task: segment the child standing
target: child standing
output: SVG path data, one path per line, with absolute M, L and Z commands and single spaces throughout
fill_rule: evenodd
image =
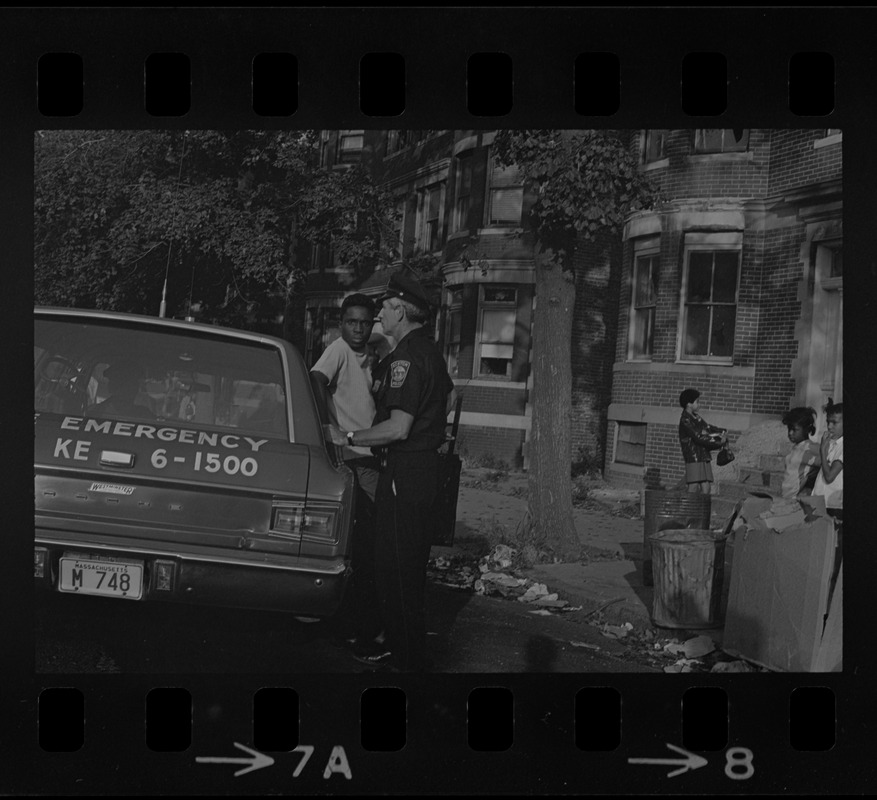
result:
M 826 509 L 829 515 L 842 523 L 843 498 L 843 403 L 834 403 L 830 397 L 824 409 L 826 414 L 827 428 L 820 443 L 821 464 L 812 495 L 825 497 Z
M 711 467 L 711 450 L 720 449 L 727 440 L 727 431 L 708 424 L 699 414 L 699 391 L 689 388 L 680 393 L 679 402 L 683 410 L 679 425 L 679 438 L 686 469 L 686 480 L 689 492 L 710 493 L 710 483 L 713 479 Z
M 787 427 L 788 437 L 793 446 L 785 460 L 785 473 L 782 485 L 782 498 L 792 498 L 801 495 L 810 495 L 820 466 L 820 446 L 809 437 L 816 432 L 816 411 L 809 407 L 796 407 L 785 413 L 782 419 L 783 424 Z

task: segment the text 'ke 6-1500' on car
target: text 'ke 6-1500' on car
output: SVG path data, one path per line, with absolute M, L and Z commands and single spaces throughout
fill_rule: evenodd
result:
M 303 359 L 292 345 L 274 337 L 194 323 L 109 312 L 36 308 L 34 334 L 35 426 L 35 582 L 38 587 L 65 594 L 136 600 L 165 600 L 235 607 L 284 610 L 301 615 L 328 616 L 338 609 L 347 582 L 354 495 L 352 473 L 336 461 L 334 449 L 324 441 L 319 409 Z

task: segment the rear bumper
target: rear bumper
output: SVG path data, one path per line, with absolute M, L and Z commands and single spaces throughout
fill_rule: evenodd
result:
M 226 554 L 177 553 L 149 548 L 115 548 L 102 543 L 58 540 L 56 530 L 46 537 L 37 529 L 35 540 L 35 552 L 45 552 L 41 577 L 37 575 L 37 561 L 35 557 L 35 585 L 38 589 L 60 592 L 60 558 L 66 553 L 74 553 L 81 557 L 96 556 L 143 563 L 143 580 L 142 601 L 159 601 L 241 608 L 285 611 L 306 616 L 327 617 L 336 612 L 341 602 L 349 573 L 347 560 L 293 559 L 298 563 L 281 563 L 276 559 L 259 563 L 255 554 L 249 553 L 247 558 L 236 559 Z

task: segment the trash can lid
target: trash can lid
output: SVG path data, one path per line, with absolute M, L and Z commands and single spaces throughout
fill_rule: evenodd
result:
M 667 529 L 650 534 L 649 541 L 664 542 L 674 544 L 712 544 L 719 541 L 723 541 L 728 537 L 722 532 L 718 532 L 710 530 L 685 528 L 686 529 Z

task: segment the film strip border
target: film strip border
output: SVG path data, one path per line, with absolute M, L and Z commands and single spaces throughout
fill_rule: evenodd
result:
M 836 716 L 835 692 L 824 686 L 773 686 L 770 698 L 751 703 L 754 686 L 686 686 L 682 680 L 646 680 L 613 687 L 616 676 L 563 676 L 528 678 L 517 676 L 468 676 L 462 681 L 435 675 L 390 686 L 386 676 L 353 686 L 337 677 L 301 678 L 292 686 L 260 686 L 250 679 L 218 686 L 113 686 L 90 681 L 87 689 L 56 687 L 43 689 L 27 735 L 40 738 L 45 763 L 81 771 L 106 766 L 98 780 L 88 779 L 103 792 L 124 791 L 126 777 L 110 771 L 117 764 L 137 764 L 140 786 L 197 785 L 200 791 L 292 792 L 315 788 L 335 793 L 434 790 L 506 794 L 520 791 L 593 793 L 632 790 L 737 793 L 782 791 L 798 771 L 808 772 L 810 790 L 831 792 L 839 777 L 829 768 L 833 748 L 851 750 Z
M 467 124 L 552 127 L 640 127 L 648 116 L 651 125 L 668 118 L 723 118 L 750 114 L 750 121 L 764 127 L 778 127 L 830 116 L 836 123 L 861 95 L 861 86 L 868 81 L 866 48 L 853 44 L 868 20 L 854 9 L 721 9 L 668 7 L 661 9 L 502 8 L 442 9 L 395 8 L 303 9 L 38 9 L 7 12 L 12 71 L 5 93 L 10 110 L 49 125 L 153 126 L 160 123 L 308 126 L 445 124 L 456 128 Z
M 570 76 L 568 92 L 574 113 L 586 117 L 610 117 L 619 111 L 621 103 L 621 62 L 617 54 L 609 52 L 584 52 L 567 65 Z M 264 52 L 253 55 L 251 67 L 251 110 L 259 118 L 292 119 L 299 107 L 299 80 L 307 80 L 307 75 L 300 75 L 297 55 L 286 52 Z M 465 108 L 472 116 L 487 119 L 507 116 L 514 107 L 515 66 L 508 52 L 479 52 L 469 55 L 465 63 Z M 728 110 L 729 80 L 729 59 L 721 52 L 693 52 L 685 54 L 678 65 L 680 110 L 688 116 L 720 116 Z M 192 60 L 186 53 L 158 52 L 149 54 L 143 62 L 143 108 L 147 115 L 158 118 L 184 117 L 192 108 Z M 359 113 L 370 118 L 390 118 L 402 116 L 406 109 L 406 59 L 398 52 L 371 52 L 361 55 L 358 66 Z M 788 110 L 796 116 L 809 118 L 830 115 L 835 107 L 835 60 L 831 52 L 796 52 L 788 59 Z M 46 53 L 39 58 L 37 73 L 37 106 L 42 116 L 68 118 L 81 114 L 85 107 L 85 64 L 78 53 Z
M 0 84 L 2 150 L 11 155 L 2 207 L 11 231 L 6 259 L 27 264 L 30 172 L 29 148 L 34 128 L 47 127 L 317 126 L 419 126 L 432 119 L 451 126 L 618 127 L 739 120 L 769 127 L 831 125 L 845 128 L 844 149 L 860 180 L 850 182 L 850 251 L 873 266 L 862 231 L 874 228 L 869 186 L 877 170 L 865 131 L 877 97 L 869 37 L 876 19 L 872 9 L 669 9 L 473 9 L 221 10 L 19 10 L 6 13 L 2 39 L 9 66 Z M 692 676 L 441 676 L 392 682 L 327 675 L 286 681 L 178 675 L 148 682 L 138 676 L 34 676 L 27 613 L 8 619 L 0 736 L 8 758 L 0 786 L 23 792 L 117 793 L 346 792 L 587 793 L 631 791 L 719 792 L 862 791 L 876 784 L 869 710 L 874 685 L 867 672 L 852 665 L 843 676 L 796 675 L 702 681 Z M 9 541 L 2 598 L 7 609 L 19 607 L 29 585 L 31 542 Z M 15 470 L 6 487 L 11 496 L 29 497 L 30 442 L 25 425 L 11 449 Z M 25 270 L 7 287 L 4 319 L 10 342 L 30 318 L 27 304 L 16 300 Z M 867 635 L 847 636 L 845 664 L 865 663 Z M 11 529 L 29 530 L 29 503 L 14 503 L 6 520 Z M 226 759 L 255 757 L 261 746 L 273 765 L 235 776 L 249 764 Z M 672 777 L 684 756 L 669 746 L 692 752 L 709 763 Z M 848 596 L 866 601 L 864 581 L 850 576 Z M 846 329 L 851 339 L 865 329 L 853 316 Z M 371 727 L 375 706 L 387 724 Z M 27 355 L 12 367 L 28 369 Z

